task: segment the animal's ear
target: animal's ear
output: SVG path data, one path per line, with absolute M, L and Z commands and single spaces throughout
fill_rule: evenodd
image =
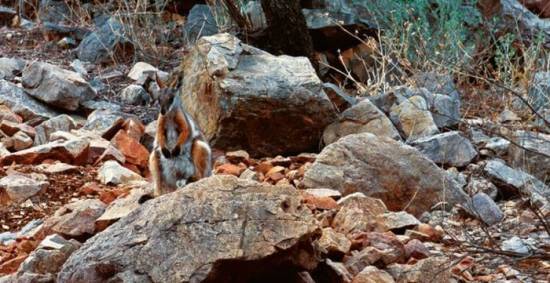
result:
M 159 73 L 155 73 L 155 80 L 157 84 L 160 88 L 161 89 L 165 89 L 166 87 L 165 83 L 160 78 L 158 74 Z

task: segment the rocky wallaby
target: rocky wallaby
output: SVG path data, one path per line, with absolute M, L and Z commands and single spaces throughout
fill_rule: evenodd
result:
M 154 184 L 154 192 L 156 196 L 168 193 L 184 186 L 189 183 L 211 175 L 212 152 L 210 147 L 197 125 L 190 115 L 184 110 L 180 96 L 177 93 L 177 88 L 172 86 L 166 87 L 157 76 L 156 81 L 160 88 L 158 100 L 160 105 L 160 111 L 157 121 L 157 130 L 153 149 L 149 159 L 149 167 Z

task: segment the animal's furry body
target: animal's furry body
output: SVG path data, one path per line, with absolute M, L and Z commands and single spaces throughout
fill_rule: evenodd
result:
M 192 118 L 183 108 L 181 100 L 174 89 L 163 89 L 160 95 L 159 99 L 161 110 L 157 122 L 157 131 L 154 144 L 154 147 L 149 159 L 149 167 L 154 183 L 154 190 L 156 196 L 171 192 L 186 185 L 187 183 L 192 182 L 211 175 L 211 150 L 197 125 Z

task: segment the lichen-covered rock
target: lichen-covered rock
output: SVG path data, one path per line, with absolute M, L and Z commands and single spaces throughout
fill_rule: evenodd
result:
M 342 113 L 337 121 L 327 126 L 323 134 L 323 140 L 325 144 L 330 144 L 342 137 L 351 134 L 368 132 L 380 136 L 384 136 L 399 140 L 401 139 L 399 133 L 390 120 L 390 119 L 385 116 L 383 112 L 378 109 L 370 100 L 366 99 L 353 106 Z
M 381 199 L 391 211 L 399 211 L 404 210 L 418 217 L 422 213 L 431 209 L 433 205 L 444 202 L 450 205 L 466 202 L 467 197 L 458 185 L 445 171 L 441 169 L 415 149 L 402 143 L 386 137 L 378 137 L 369 133 L 365 133 L 347 136 L 328 146 L 320 153 L 310 169 L 305 172 L 304 185 L 309 188 L 329 188 L 339 190 L 345 195 L 355 192 L 361 192 L 368 196 Z
M 71 111 L 77 110 L 81 102 L 89 100 L 95 97 L 96 93 L 87 81 L 78 73 L 55 66 L 48 63 L 40 62 L 32 62 L 24 69 L 22 82 L 23 86 L 29 94 L 49 105 Z
M 230 282 L 263 281 L 301 270 L 315 268 L 318 259 L 312 254 L 311 243 L 320 235 L 319 226 L 309 210 L 302 205 L 299 193 L 294 187 L 266 185 L 229 176 L 213 176 L 188 185 L 185 189 L 147 201 L 138 209 L 89 240 L 68 259 L 58 276 L 57 282 L 103 282 L 127 276 L 143 282 Z
M 181 96 L 186 110 L 194 117 L 213 147 L 229 150 L 243 149 L 248 151 L 252 156 L 286 154 L 313 151 L 318 148 L 319 142 L 323 129 L 336 118 L 336 112 L 330 100 L 323 91 L 321 82 L 307 58 L 303 57 L 275 56 L 240 42 L 240 40 L 228 34 L 220 34 L 200 39 L 190 53 L 184 59 L 180 68 L 184 75 L 181 82 Z

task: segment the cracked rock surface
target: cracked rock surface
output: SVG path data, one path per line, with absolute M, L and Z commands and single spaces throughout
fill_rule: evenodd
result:
M 319 226 L 309 210 L 303 205 L 299 193 L 291 186 L 272 186 L 228 176 L 214 176 L 200 181 L 174 193 L 148 201 L 139 209 L 89 240 L 68 259 L 58 276 L 58 282 L 105 282 L 111 280 L 125 280 L 144 282 L 216 282 L 222 278 L 224 282 L 243 282 L 281 276 L 285 270 L 304 270 L 316 268 L 317 260 L 310 243 L 321 235 Z

